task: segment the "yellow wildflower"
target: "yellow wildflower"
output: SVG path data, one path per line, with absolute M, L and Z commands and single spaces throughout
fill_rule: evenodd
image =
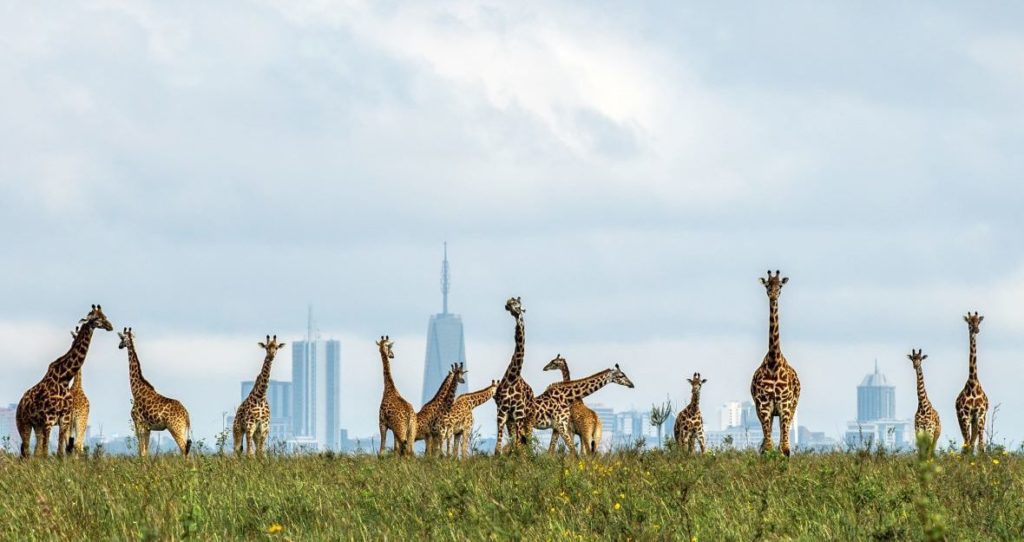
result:
M 992 459 L 992 463 L 995 465 L 999 465 L 1000 463 L 1001 462 L 997 459 Z
M 274 522 L 269 526 L 267 530 L 268 534 L 275 534 L 280 532 L 283 530 L 283 526 L 280 524 L 276 522 Z
M 621 504 L 617 502 L 614 505 L 614 509 L 617 510 L 621 509 Z

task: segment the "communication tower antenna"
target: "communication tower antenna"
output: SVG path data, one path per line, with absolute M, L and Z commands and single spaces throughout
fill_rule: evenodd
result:
M 443 297 L 443 314 L 448 314 L 448 296 L 451 283 L 449 263 L 447 257 L 447 243 L 444 241 L 444 255 L 441 272 L 441 290 Z

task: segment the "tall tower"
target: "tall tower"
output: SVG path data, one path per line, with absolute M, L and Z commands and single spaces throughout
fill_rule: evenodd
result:
M 890 420 L 895 418 L 895 387 L 889 384 L 884 374 L 880 373 L 877 360 L 875 360 L 874 372 L 866 376 L 857 389 L 857 421 L 866 422 L 884 419 Z
M 449 366 L 453 363 L 465 363 L 465 348 L 463 324 L 460 315 L 448 312 L 448 297 L 451 285 L 450 268 L 447 256 L 447 244 L 445 242 L 441 271 L 442 312 L 431 316 L 428 325 L 422 399 L 422 405 L 430 400 L 436 393 L 448 372 Z M 468 378 L 466 383 L 458 385 L 458 393 L 465 393 L 468 388 Z
M 336 340 L 322 340 L 313 318 L 313 311 L 311 305 L 308 314 L 306 339 L 292 342 L 292 431 L 294 436 L 312 438 L 316 440 L 321 449 L 338 450 L 340 443 L 340 342 Z

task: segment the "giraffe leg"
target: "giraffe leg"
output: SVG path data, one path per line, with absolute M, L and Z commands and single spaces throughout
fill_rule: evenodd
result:
M 987 412 L 983 410 L 977 415 L 975 427 L 975 435 L 979 454 L 984 454 L 985 450 L 984 433 L 986 424 Z
M 245 443 L 246 455 L 249 457 L 253 457 L 255 454 L 253 438 L 254 430 L 252 427 L 247 427 L 245 430 Z
M 773 449 L 771 430 L 773 417 L 770 412 L 765 413 L 759 410 L 758 415 L 761 423 L 763 435 L 763 440 L 760 449 L 762 454 Z
M 506 412 L 504 412 L 499 406 L 497 414 L 497 429 L 495 450 L 494 455 L 501 455 L 502 451 L 502 444 L 503 432 L 506 428 L 508 417 Z M 510 440 L 512 437 L 510 432 L 510 434 Z
M 963 439 L 963 445 L 962 452 L 966 454 L 973 452 L 973 444 L 970 426 L 971 423 L 969 414 L 963 413 L 958 413 L 958 421 Z
M 379 421 L 380 444 L 379 451 L 379 455 L 383 455 L 385 452 L 385 444 L 386 440 L 387 428 L 386 423 L 382 420 Z
M 32 433 L 32 429 L 31 425 L 21 419 L 17 419 L 16 422 L 18 433 L 21 440 L 20 449 L 21 457 L 26 459 L 29 455 L 31 435 Z
M 704 454 L 706 445 L 705 435 L 702 426 L 697 428 L 697 436 L 701 454 Z
M 70 421 L 65 419 L 58 422 L 58 443 L 56 453 L 58 457 L 64 456 L 67 451 L 70 426 Z
M 75 438 L 74 449 L 76 454 L 80 455 L 84 454 L 84 446 L 86 435 L 87 424 L 84 417 L 75 424 Z
M 577 451 L 573 441 L 572 435 L 567 425 L 563 425 L 562 429 L 559 432 L 565 444 L 574 457 L 579 457 L 579 453 Z
M 411 457 L 415 457 L 415 449 L 416 435 L 418 430 L 417 425 L 417 420 L 415 412 L 411 412 L 407 422 L 407 433 L 405 445 L 407 455 Z
M 591 452 L 593 455 L 597 455 L 600 444 L 602 440 L 602 427 L 599 418 L 597 422 L 594 426 L 590 444 Z
M 790 456 L 790 446 L 789 444 L 790 436 L 789 432 L 792 419 L 792 412 L 784 412 L 780 417 L 780 450 L 786 457 Z
M 40 427 L 35 428 L 36 436 L 35 457 L 47 457 L 49 450 L 49 439 L 52 426 L 45 424 Z
M 168 431 L 170 432 L 171 436 L 181 451 L 182 455 L 187 456 L 188 452 L 186 445 L 187 428 L 186 429 L 179 425 L 173 425 L 168 427 Z
M 235 424 L 232 429 L 233 435 L 233 446 L 234 452 L 236 456 L 241 456 L 243 453 L 243 441 L 244 435 L 239 425 Z
M 136 430 L 139 452 L 140 457 L 147 457 L 149 454 L 149 444 L 151 433 L 149 429 L 144 425 L 140 425 Z
M 255 443 L 255 455 L 261 458 L 264 454 L 264 450 L 267 437 L 267 431 L 261 428 L 255 431 L 254 434 L 253 439 Z

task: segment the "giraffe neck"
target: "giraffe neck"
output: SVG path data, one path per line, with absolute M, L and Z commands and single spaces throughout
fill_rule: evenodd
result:
M 153 390 L 152 386 L 144 377 L 141 370 L 141 365 L 135 347 L 133 340 L 128 343 L 129 374 L 131 391 L 134 396 Z
M 977 363 L 976 333 L 971 332 L 969 336 L 969 343 L 970 347 L 969 352 L 969 375 L 968 379 L 973 382 L 978 382 Z
M 87 323 L 77 332 L 69 351 L 49 365 L 45 378 L 59 382 L 66 386 L 80 371 L 84 363 L 91 341 L 94 329 L 91 323 Z
M 770 297 L 769 337 L 767 360 L 774 365 L 785 363 L 784 359 L 781 354 L 779 323 L 779 316 L 778 299 L 774 297 Z
M 613 373 L 612 369 L 607 369 L 583 379 L 572 381 L 564 388 L 566 397 L 572 400 L 581 399 L 593 393 L 611 382 Z
M 381 357 L 383 366 L 384 382 L 384 387 L 385 393 L 393 392 L 396 388 L 391 373 L 390 360 L 386 352 L 381 351 Z
M 436 405 L 442 402 L 448 403 L 448 397 L 451 396 L 450 402 L 454 400 L 454 394 L 456 387 L 453 383 L 455 382 L 454 373 L 449 372 L 433 397 L 425 404 L 421 410 L 426 410 L 428 406 Z
M 563 382 L 571 380 L 570 376 L 570 372 L 567 366 L 568 365 L 562 365 L 560 368 L 561 374 L 562 372 Z
M 270 375 L 272 363 L 274 356 L 268 352 L 263 363 L 262 369 L 255 382 L 252 390 L 250 393 L 250 397 L 254 397 L 258 399 L 264 398 L 266 396 Z
M 490 400 L 494 394 L 494 386 L 488 386 L 487 388 L 474 392 L 465 395 L 466 403 L 470 409 L 477 407 Z
M 920 367 L 915 367 L 917 387 L 917 394 L 919 403 L 919 407 L 925 407 L 923 406 L 932 407 L 926 393 L 923 375 L 923 369 Z
M 75 375 L 72 385 L 72 389 L 82 391 L 82 370 L 80 369 Z
M 692 390 L 691 397 L 690 406 L 699 409 L 700 392 L 698 388 L 698 390 Z
M 515 332 L 515 349 L 509 365 L 504 375 L 504 381 L 510 381 L 515 379 L 520 376 L 524 360 L 525 340 L 525 328 L 523 315 L 516 317 Z

